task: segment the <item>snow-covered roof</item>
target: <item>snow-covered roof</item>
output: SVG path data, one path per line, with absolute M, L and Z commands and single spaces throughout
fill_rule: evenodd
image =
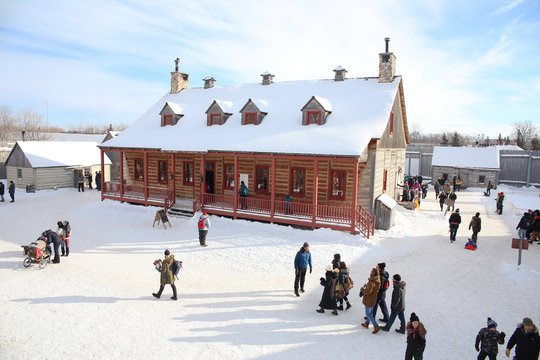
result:
M 393 104 L 398 92 L 401 77 L 395 77 L 391 83 L 379 83 L 377 78 L 359 78 L 342 81 L 326 80 L 277 82 L 270 85 L 248 84 L 208 88 L 187 88 L 176 94 L 166 94 L 130 127 L 106 143 L 105 147 L 160 149 L 166 151 L 237 151 L 306 154 L 360 156 L 372 138 L 380 138 L 386 127 Z M 315 95 L 333 110 L 324 125 L 302 125 L 302 108 Z M 242 126 L 240 110 L 250 99 L 264 99 L 268 105 L 265 110 L 267 114 L 259 126 Z M 184 116 L 173 126 L 161 126 L 160 112 L 166 102 L 173 102 L 182 107 Z M 232 115 L 222 126 L 207 126 L 206 112 L 214 101 Z
M 376 199 L 378 200 L 386 206 L 391 209 L 392 209 L 397 206 L 397 202 L 386 194 L 382 194 Z
M 98 147 L 99 142 L 76 142 L 54 141 L 18 141 L 17 145 L 21 148 L 32 167 L 45 167 L 68 166 L 88 166 L 101 164 L 100 151 Z M 111 164 L 109 158 L 104 153 L 104 160 L 105 164 Z
M 314 97 L 317 102 L 327 111 L 332 111 L 332 106 L 329 100 L 321 96 L 319 96 L 315 95 Z
M 441 166 L 465 168 L 499 169 L 499 150 L 495 147 L 443 147 L 435 146 L 433 150 L 432 166 Z
M 169 106 L 169 107 L 174 113 L 175 114 L 179 115 L 182 114 L 182 107 L 177 104 L 173 102 L 168 102 L 165 104 Z
M 332 70 L 335 71 L 347 71 L 340 65 L 334 69 Z
M 498 149 L 499 150 L 506 150 L 519 151 L 523 151 L 525 150 L 516 145 L 495 145 L 494 147 Z
M 83 142 L 95 142 L 102 143 L 107 134 L 89 134 L 67 133 L 44 133 L 44 140 L 49 141 L 60 141 Z

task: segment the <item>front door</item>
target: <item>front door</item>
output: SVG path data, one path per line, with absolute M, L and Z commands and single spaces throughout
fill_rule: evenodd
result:
M 205 173 L 206 187 L 205 192 L 207 193 L 214 194 L 215 192 L 215 163 L 211 162 L 206 162 L 205 165 Z

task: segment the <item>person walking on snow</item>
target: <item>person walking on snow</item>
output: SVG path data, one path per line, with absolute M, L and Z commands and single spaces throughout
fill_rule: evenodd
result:
M 451 206 L 452 210 L 453 211 L 454 211 L 455 203 L 457 196 L 454 191 L 450 191 L 452 192 L 448 195 L 448 199 L 446 201 L 447 206 L 444 216 L 450 209 Z
M 58 228 L 57 233 L 61 238 L 62 239 L 61 248 L 61 256 L 69 256 L 69 252 L 70 236 L 71 228 L 69 222 L 70 221 L 58 221 L 57 224 Z
M 540 210 L 536 209 L 533 213 L 532 218 L 532 222 L 529 228 L 531 235 L 529 242 L 530 243 L 531 243 L 536 240 L 537 240 L 540 245 Z
M 437 199 L 439 197 L 440 189 L 440 184 L 437 180 L 434 185 L 435 198 Z
M 439 195 L 439 200 L 440 208 L 441 212 L 442 212 L 444 205 L 445 201 L 446 203 L 447 196 L 445 192 L 443 190 Z
M 203 211 L 203 212 L 199 219 L 198 223 L 198 227 L 200 246 L 205 247 L 207 246 L 206 241 L 207 234 L 209 229 L 210 225 L 209 217 L 206 211 Z
M 3 182 L 0 181 L 0 202 L 4 202 L 5 201 L 4 199 L 5 187 L 3 183 Z
M 380 282 L 381 284 L 378 293 L 376 302 L 373 311 L 373 318 L 376 318 L 378 307 L 380 307 L 384 318 L 378 320 L 383 322 L 387 322 L 389 318 L 388 308 L 385 300 L 386 296 L 386 292 L 389 287 L 389 273 L 385 270 L 386 264 L 383 262 L 377 265 L 377 269 L 379 270 Z
M 540 351 L 540 338 L 537 327 L 536 327 L 531 319 L 526 317 L 521 324 L 520 323 L 509 340 L 507 344 L 505 355 L 510 358 L 511 349 L 516 345 L 515 355 L 514 360 L 534 360 L 538 359 Z
M 309 245 L 306 241 L 296 254 L 294 262 L 295 272 L 294 292 L 297 297 L 300 296 L 299 291 L 304 292 L 304 288 L 305 278 L 307 270 L 308 264 L 311 274 L 312 270 L 311 254 L 309 250 Z
M 160 289 L 159 289 L 158 293 L 152 293 L 153 296 L 159 299 L 163 291 L 166 284 L 170 284 L 173 291 L 173 295 L 170 299 L 178 300 L 176 287 L 174 284 L 174 275 L 172 269 L 174 262 L 174 255 L 169 253 L 171 252 L 167 248 L 164 253 L 165 259 L 161 263 Z
M 531 224 L 530 221 L 530 217 L 528 212 L 525 212 L 516 227 L 516 230 L 518 230 L 518 233 L 519 239 L 523 240 L 526 239 L 527 230 L 528 230 Z
M 450 231 L 449 229 L 450 235 L 450 241 L 453 242 L 456 240 L 456 236 L 459 226 L 461 222 L 461 217 L 459 211 L 459 209 L 456 209 L 456 211 L 452 213 L 449 219 L 449 223 Z
M 15 185 L 13 181 L 10 181 L 10 186 L 9 184 L 8 192 L 10 196 L 11 200 L 10 202 L 14 202 L 15 194 Z
M 500 192 L 495 200 L 496 202 L 496 213 L 499 213 L 497 214 L 502 215 L 503 211 L 504 193 L 502 192 Z
M 469 226 L 469 230 L 473 229 L 472 230 L 473 232 L 471 238 L 468 240 L 470 240 L 476 244 L 477 244 L 477 238 L 478 234 L 481 230 L 481 221 L 480 214 L 478 211 L 472 218 L 470 223 Z
M 341 285 L 343 288 L 344 292 L 344 296 L 339 298 L 339 303 L 340 305 L 336 308 L 339 310 L 344 310 L 343 305 L 344 300 L 346 304 L 347 305 L 345 309 L 346 310 L 352 307 L 348 299 L 349 292 L 350 291 L 345 288 L 346 281 L 349 276 L 349 270 L 345 262 L 340 262 L 339 264 L 339 268 L 338 281 Z
M 375 305 L 377 299 L 378 291 L 380 287 L 380 279 L 379 272 L 377 268 L 373 268 L 370 273 L 367 283 L 361 288 L 360 292 L 360 296 L 363 297 L 363 303 L 365 307 L 365 313 L 367 318 L 366 322 L 362 323 L 361 325 L 366 328 L 369 328 L 370 321 L 374 326 L 373 334 L 376 334 L 381 328 L 378 324 L 373 316 L 373 309 Z
M 389 331 L 394 322 L 397 316 L 400 320 L 400 329 L 396 329 L 395 331 L 400 333 L 405 334 L 406 323 L 404 314 L 405 310 L 405 292 L 406 282 L 402 281 L 400 274 L 395 274 L 393 277 L 393 288 L 391 304 L 391 312 L 390 317 L 386 325 L 381 329 L 384 331 Z
M 405 360 L 423 360 L 423 353 L 425 349 L 426 343 L 425 337 L 427 332 L 423 324 L 419 320 L 418 316 L 413 312 L 410 317 L 410 320 L 406 327 L 407 337 L 407 346 L 405 356 Z
M 325 309 L 332 310 L 332 315 L 338 315 L 337 309 L 337 305 L 335 295 L 335 285 L 338 277 L 339 269 L 332 269 L 332 266 L 328 266 L 325 274 L 325 278 L 321 277 L 320 279 L 320 283 L 324 288 L 320 303 L 319 304 L 319 309 L 315 310 L 319 313 L 324 313 Z M 299 296 L 297 292 L 297 296 Z
M 497 323 L 489 317 L 487 319 L 487 327 L 481 329 L 476 337 L 475 346 L 476 351 L 480 353 L 479 354 L 476 360 L 485 360 L 486 357 L 489 357 L 489 360 L 495 360 L 497 356 L 498 350 L 498 344 L 504 344 L 506 336 L 504 332 L 499 333 L 496 328 L 497 327 Z

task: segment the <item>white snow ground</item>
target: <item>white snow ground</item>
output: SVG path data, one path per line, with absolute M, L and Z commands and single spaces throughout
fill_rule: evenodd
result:
M 0 203 L 0 359 L 154 359 L 173 356 L 185 359 L 326 359 L 331 358 L 402 359 L 406 347 L 405 336 L 394 332 L 373 334 L 360 326 L 365 312 L 357 293 L 373 266 L 384 261 L 390 274 L 400 273 L 407 284 L 406 319 L 415 311 L 428 329 L 425 359 L 475 359 L 474 338 L 490 315 L 509 338 L 519 321 L 527 315 L 540 325 L 540 245 L 534 244 L 523 255 L 522 265 L 517 268 L 517 250 L 510 249 L 510 239 L 516 236 L 515 227 L 523 210 L 540 207 L 540 190 L 501 187 L 489 198 L 483 197 L 480 189 L 458 192 L 457 207 L 461 210 L 463 221 L 456 244 L 449 243 L 447 218 L 440 213 L 431 188 L 420 212 L 398 208 L 395 227 L 388 231 L 377 231 L 372 239 L 324 229 L 312 231 L 212 216 L 207 248 L 199 247 L 195 219 L 171 218 L 172 228 L 151 227 L 156 209 L 110 201 L 101 202 L 97 190 L 79 193 L 72 189 L 27 194 L 18 189 L 15 203 Z M 350 267 L 355 286 L 350 296 L 353 307 L 337 316 L 316 313 L 322 290 L 318 280 L 337 251 Z M 36 265 L 24 269 L 21 245 L 29 244 L 45 229 L 55 229 L 57 220 L 69 220 L 73 227 L 70 256 L 41 270 Z M 151 263 L 162 256 L 166 247 L 185 263 L 178 282 L 179 301 L 170 300 L 171 289 L 167 286 L 160 301 L 150 295 L 159 288 L 159 275 Z M 298 299 L 293 294 L 293 258 L 304 241 L 310 242 L 314 265 L 313 273 L 307 275 L 306 292 Z M 482 212 L 483 224 L 478 251 L 464 250 L 469 220 L 476 211 Z M 501 189 L 507 194 L 504 215 L 496 216 L 494 198 Z

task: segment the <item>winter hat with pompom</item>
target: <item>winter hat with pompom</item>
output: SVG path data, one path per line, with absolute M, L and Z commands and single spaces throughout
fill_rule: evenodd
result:
M 419 321 L 419 319 L 417 315 L 413 312 L 412 314 L 411 312 L 410 320 L 411 322 L 415 321 Z
M 497 326 L 497 324 L 492 318 L 488 317 L 487 320 L 487 327 L 488 329 L 492 328 L 496 328 Z

